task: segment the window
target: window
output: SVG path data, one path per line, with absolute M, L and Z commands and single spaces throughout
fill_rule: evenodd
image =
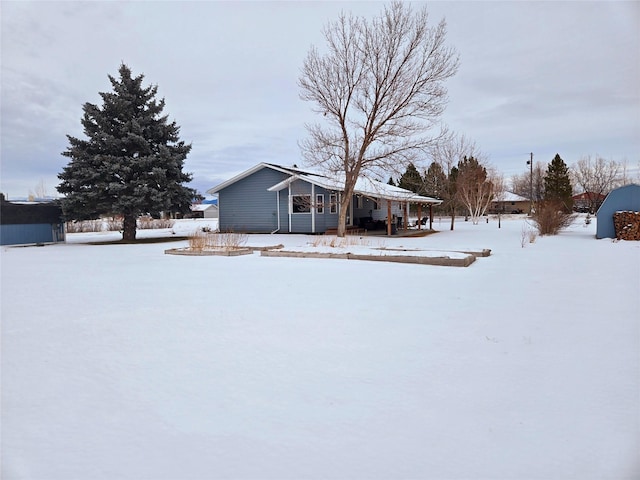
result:
M 292 195 L 292 213 L 310 213 L 311 209 L 311 196 L 307 194 L 308 195 Z
M 356 198 L 356 208 L 358 209 L 362 209 L 363 207 L 363 199 L 361 195 L 357 195 Z
M 330 201 L 329 199 L 330 205 L 330 213 L 333 214 L 337 213 L 337 207 L 338 209 L 337 200 L 337 195 L 335 194 L 330 194 Z
M 318 214 L 323 214 L 324 212 L 324 195 L 322 194 L 317 194 L 316 197 L 316 210 Z

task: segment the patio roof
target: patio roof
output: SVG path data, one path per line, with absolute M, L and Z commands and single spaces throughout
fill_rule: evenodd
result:
M 394 201 L 436 205 L 441 204 L 442 200 L 430 197 L 418 195 L 408 190 L 367 178 L 359 178 L 355 184 L 354 194 L 368 197 Z M 278 191 L 288 187 L 292 183 L 296 181 L 303 181 L 331 191 L 343 191 L 344 181 L 323 176 L 318 174 L 296 173 L 279 183 L 267 189 L 270 191 Z

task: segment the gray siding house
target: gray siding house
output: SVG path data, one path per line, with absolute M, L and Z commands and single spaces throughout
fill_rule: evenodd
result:
M 251 233 L 321 233 L 337 228 L 342 186 L 341 181 L 318 173 L 267 163 L 261 163 L 206 192 L 218 195 L 219 221 L 219 230 Z M 409 203 L 418 203 L 422 205 L 440 204 L 441 200 L 417 195 L 407 190 L 374 181 L 362 179 L 358 181 L 347 217 L 347 225 L 365 228 L 383 225 L 390 213 L 394 220 L 401 219 Z
M 636 184 L 629 184 L 613 190 L 609 193 L 600 207 L 597 212 L 597 223 L 596 238 L 616 238 L 616 235 L 613 218 L 616 211 L 640 211 L 640 185 Z

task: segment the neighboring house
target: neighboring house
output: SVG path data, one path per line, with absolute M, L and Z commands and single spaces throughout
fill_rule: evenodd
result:
M 254 233 L 322 233 L 337 228 L 343 183 L 338 179 L 292 167 L 287 167 L 266 163 L 261 163 L 206 192 L 218 195 L 219 219 L 219 231 L 228 231 Z M 359 179 L 347 215 L 347 226 L 370 229 L 383 228 L 396 222 L 400 224 L 407 215 L 409 204 L 418 204 L 421 208 L 439 204 L 442 200 L 417 195 L 407 190 L 372 180 Z M 385 223 L 391 217 L 391 223 Z
M 216 204 L 208 203 L 201 203 L 197 204 L 191 205 L 191 213 L 189 216 L 192 218 L 198 218 L 213 219 L 218 218 L 218 207 Z
M 605 195 L 593 192 L 584 192 L 579 194 L 572 197 L 573 201 L 573 207 L 574 211 L 584 213 L 593 213 L 597 211 L 599 207 L 603 202 L 606 197 Z
M 596 238 L 616 238 L 613 216 L 615 212 L 622 211 L 640 211 L 640 185 L 636 184 L 630 184 L 612 190 L 607 196 L 597 212 L 597 223 Z
M 499 213 L 506 214 L 512 213 L 516 214 L 528 212 L 530 207 L 530 201 L 526 198 L 511 192 L 506 192 L 500 196 L 500 200 L 494 201 L 491 204 L 490 213 L 495 214 Z
M 65 229 L 60 206 L 52 202 L 43 203 L 25 202 L 17 203 L 5 201 L 4 196 L 0 193 L 0 245 L 20 245 L 52 243 L 65 241 Z

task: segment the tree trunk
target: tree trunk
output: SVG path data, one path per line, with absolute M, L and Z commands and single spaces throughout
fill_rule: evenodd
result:
M 339 201 L 340 207 L 338 220 L 337 233 L 337 237 L 345 237 L 346 233 L 346 220 L 355 186 L 355 181 L 351 182 L 345 182 L 345 188 Z
M 136 215 L 132 214 L 125 214 L 123 222 L 123 241 L 135 241 L 136 237 Z

